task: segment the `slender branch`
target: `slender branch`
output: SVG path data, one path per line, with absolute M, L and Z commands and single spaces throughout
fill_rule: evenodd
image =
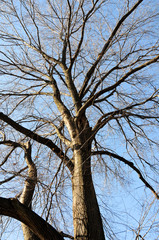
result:
M 97 0 L 93 5 L 92 7 L 86 15 L 86 16 L 83 21 L 81 32 L 81 36 L 80 40 L 78 44 L 78 46 L 74 55 L 72 59 L 71 60 L 71 64 L 69 68 L 71 69 L 79 53 L 84 39 L 85 27 L 88 20 L 90 16 L 95 9 L 96 6 L 99 1 L 100 0 Z M 81 7 L 82 9 L 82 4 Z
M 145 186 L 151 190 L 156 197 L 158 199 L 159 199 L 159 195 L 150 184 L 146 181 L 141 172 L 134 164 L 133 162 L 129 161 L 122 157 L 114 153 L 104 150 L 105 151 L 95 151 L 90 154 L 95 155 L 106 155 L 114 158 L 119 160 L 120 161 L 124 163 L 134 170 L 138 175 L 140 179 L 145 185 Z
M 70 140 L 63 135 L 65 134 L 62 134 L 61 129 L 62 131 L 63 127 L 58 127 L 51 121 L 47 119 L 37 117 L 32 115 L 31 117 L 35 118 L 37 121 L 41 121 L 41 122 L 52 125 L 55 130 L 56 133 L 63 143 L 67 145 L 68 147 L 72 147 L 72 144 Z
M 115 89 L 128 78 L 128 77 L 142 69 L 158 61 L 159 59 L 159 55 L 156 56 L 156 57 L 148 61 L 137 67 L 133 69 L 132 69 L 127 73 L 118 81 L 114 84 L 98 92 L 94 95 L 89 98 L 81 108 L 78 113 L 77 116 L 77 117 L 83 113 L 89 106 L 91 106 L 94 101 L 99 97 L 105 93 L 106 93 Z
M 27 166 L 25 167 L 19 171 L 14 173 L 11 177 L 8 177 L 8 178 L 1 181 L 0 180 L 0 185 L 1 185 L 10 181 L 16 177 L 20 175 L 20 173 L 21 173 L 27 169 L 29 167 Z M 12 173 L 13 173 L 13 172 L 12 171 Z
M 118 118 L 131 116 L 140 118 L 141 119 L 158 119 L 159 117 L 157 114 L 156 116 L 139 114 L 129 112 L 128 110 L 135 109 L 135 107 L 138 107 L 147 103 L 148 102 L 152 101 L 156 96 L 156 92 L 158 92 L 158 90 L 156 90 L 150 97 L 145 100 L 142 101 L 134 104 L 129 105 L 124 108 L 120 109 L 118 109 L 114 111 L 104 114 L 100 117 L 92 130 L 92 132 L 96 133 L 99 130 L 107 124 L 110 120 Z
M 61 131 L 54 123 L 50 123 L 55 129 L 56 132 L 58 136 L 64 144 L 65 144 L 69 147 L 72 147 L 72 145 L 71 141 L 64 136 L 61 132 Z
M 106 52 L 110 45 L 117 32 L 123 23 L 134 10 L 143 2 L 143 0 L 139 0 L 118 22 L 115 27 L 109 38 L 105 44 L 104 45 L 102 50 L 98 55 L 97 59 L 96 60 L 87 73 L 82 87 L 80 91 L 80 98 L 82 99 L 84 95 L 84 92 L 87 86 L 90 79 L 94 72 L 97 65 L 100 61 Z
M 150 50 L 149 48 L 145 49 L 143 49 L 139 48 L 139 49 L 131 51 L 124 56 L 120 60 L 114 67 L 109 70 L 108 71 L 108 72 L 102 74 L 101 78 L 100 76 L 100 81 L 97 82 L 94 87 L 91 93 L 91 96 L 95 95 L 96 91 L 98 88 L 109 75 L 114 71 L 120 69 L 126 69 L 131 68 L 132 70 L 133 66 L 134 66 L 138 63 L 139 65 L 139 62 L 144 60 L 144 55 L 140 56 L 131 63 L 124 65 L 120 66 L 122 63 L 128 59 L 128 57 L 130 57 L 133 55 L 131 54 L 140 53 L 138 52 L 143 51 Z M 92 84 L 93 83 L 90 83 L 85 90 L 85 95 L 88 92 Z M 153 48 L 151 48 L 151 51 L 152 51 Z M 147 56 L 146 53 L 145 56 Z
M 13 147 L 10 152 L 9 152 L 1 163 L 0 162 L 0 167 L 1 167 L 5 164 L 12 153 L 16 148 L 14 145 Z M 0 144 L 1 144 L 1 143 L 0 142 Z

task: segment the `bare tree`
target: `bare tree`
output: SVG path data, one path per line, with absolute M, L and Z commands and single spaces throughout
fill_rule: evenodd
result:
M 128 182 L 134 172 L 148 191 L 154 195 L 156 200 L 159 199 L 157 186 L 158 168 L 158 159 L 156 155 L 158 146 L 158 139 L 159 113 L 158 109 L 159 97 L 157 64 L 159 60 L 158 17 L 158 3 L 146 0 L 122 0 L 118 1 L 108 0 L 94 0 L 90 1 L 82 0 L 0 0 L 0 73 L 1 77 L 0 96 L 1 110 L 0 114 L 1 124 L 1 185 L 8 185 L 8 190 L 2 192 L 0 199 L 0 214 L 14 218 L 22 222 L 24 240 L 47 239 L 60 239 L 69 238 L 79 240 L 103 240 L 107 237 L 115 240 L 115 233 L 111 232 L 109 221 L 99 206 L 101 201 L 95 189 L 96 184 L 101 185 L 97 176 L 110 181 Z M 147 235 L 142 235 L 141 228 L 135 231 L 137 238 Z M 63 233 L 61 223 L 58 218 L 63 220 L 63 226 L 68 232 Z M 74 229 L 74 237 L 69 233 L 69 229 Z M 106 206 L 106 199 L 101 200 Z M 71 208 L 71 202 L 73 214 L 69 213 Z M 69 227 L 70 221 L 73 226 Z

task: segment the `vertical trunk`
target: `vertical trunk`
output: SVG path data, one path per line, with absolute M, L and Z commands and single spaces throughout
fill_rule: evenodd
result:
M 84 157 L 80 150 L 79 152 L 75 151 L 75 167 L 73 176 L 72 180 L 73 190 L 73 208 L 74 230 L 74 234 L 75 240 L 103 240 L 105 239 L 104 235 L 102 222 L 98 204 L 93 184 L 89 162 L 90 160 L 86 159 L 88 155 Z
M 33 181 L 33 178 L 31 180 L 31 176 L 32 172 L 33 174 L 32 178 L 33 176 L 35 178 L 36 170 L 34 167 L 34 165 L 30 166 L 29 167 L 29 174 L 30 179 L 28 178 L 25 183 L 25 188 L 24 186 L 23 192 L 21 196 L 20 201 L 22 203 L 26 206 L 31 208 L 31 204 L 33 192 L 34 192 L 35 184 L 35 179 Z M 23 232 L 24 240 L 40 240 L 30 229 L 28 226 L 23 223 L 21 223 Z M 32 167 L 32 171 L 31 169 Z M 35 170 L 33 170 L 34 168 Z
M 76 140 L 74 151 L 74 171 L 72 179 L 73 203 L 73 210 L 74 232 L 74 240 L 104 240 L 105 238 L 104 234 L 102 221 L 100 212 L 92 179 L 90 158 L 91 154 L 91 143 L 88 141 L 90 133 L 90 130 L 87 130 L 80 135 L 80 139 Z M 90 129 L 88 125 L 86 129 Z M 87 144 L 85 144 L 86 142 L 87 140 Z
M 31 155 L 31 147 L 30 143 L 26 143 L 24 147 L 25 155 L 25 159 L 28 166 L 28 178 L 26 179 L 24 188 L 22 194 L 20 198 L 20 202 L 24 204 L 26 206 L 31 208 L 32 199 L 35 187 L 37 180 L 37 171 L 35 166 L 32 160 Z M 23 223 L 21 223 L 23 232 L 24 240 L 40 240 L 30 229 L 28 226 Z
M 22 224 L 22 227 L 24 240 L 40 240 L 30 229 L 29 227 L 24 224 Z

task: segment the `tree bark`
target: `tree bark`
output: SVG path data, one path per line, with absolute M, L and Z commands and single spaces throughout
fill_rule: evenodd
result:
M 80 126 L 80 131 L 79 135 L 76 139 L 76 143 L 74 146 L 74 170 L 72 178 L 73 205 L 73 211 L 74 233 L 74 240 L 104 240 L 105 238 L 104 234 L 102 221 L 100 212 L 96 196 L 92 178 L 91 167 L 91 143 L 90 138 L 91 134 L 91 130 L 85 117 L 84 118 L 85 124 Z
M 22 228 L 23 232 L 24 240 L 40 240 L 40 238 L 32 232 L 28 226 L 22 223 Z
M 32 160 L 31 153 L 31 146 L 30 142 L 29 142 L 24 145 L 25 156 L 25 160 L 28 166 L 28 176 L 25 182 L 25 187 L 24 185 L 23 191 L 20 198 L 20 202 L 31 209 L 33 194 L 34 194 L 35 186 L 37 182 L 37 170 L 35 165 Z M 28 226 L 23 223 L 21 223 L 22 227 L 23 234 L 24 238 L 24 240 L 39 240 L 39 239 L 31 230 Z
M 17 199 L 9 199 L 0 197 L 0 214 L 14 218 L 20 221 L 29 227 L 34 234 L 38 236 L 40 240 L 64 240 L 60 233 L 49 224 L 43 219 L 30 209 L 24 205 L 20 203 Z

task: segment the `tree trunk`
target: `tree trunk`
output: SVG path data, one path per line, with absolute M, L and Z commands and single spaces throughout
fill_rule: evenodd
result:
M 29 142 L 24 145 L 25 155 L 25 160 L 28 166 L 28 176 L 25 182 L 25 185 L 22 194 L 20 198 L 20 202 L 31 209 L 32 199 L 35 188 L 35 186 L 37 182 L 37 172 L 36 167 L 32 160 L 31 153 L 31 147 L 30 142 Z M 33 233 L 29 227 L 23 223 L 21 223 L 22 227 L 23 234 L 24 238 L 24 240 L 40 240 L 38 236 Z
M 28 226 L 22 223 L 22 227 L 24 240 L 40 240 L 40 238 L 32 232 Z
M 89 144 L 89 140 L 90 132 L 91 130 L 87 123 L 84 127 L 86 130 L 82 129 L 79 135 L 79 139 L 77 136 L 76 143 L 74 149 L 74 170 L 72 180 L 73 204 L 73 211 L 74 233 L 74 240 L 104 240 L 105 238 L 104 234 L 102 221 L 97 200 L 93 183 L 92 178 L 90 160 L 91 162 L 91 140 Z M 87 140 L 87 144 L 85 144 L 86 142 Z

